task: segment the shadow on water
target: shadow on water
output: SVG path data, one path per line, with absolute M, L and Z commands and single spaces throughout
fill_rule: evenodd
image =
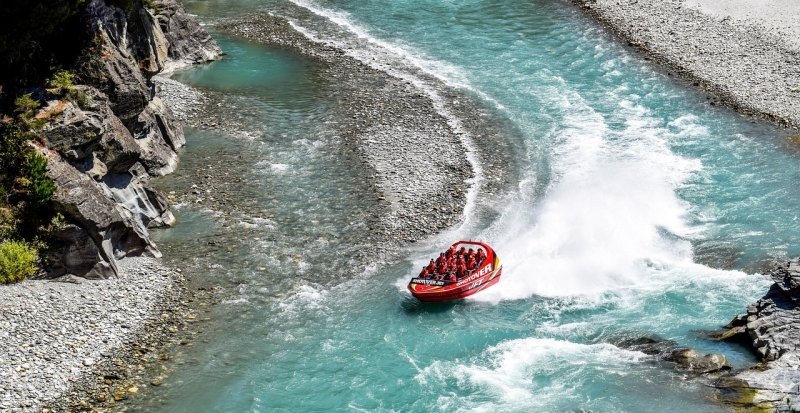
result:
M 403 312 L 409 315 L 426 314 L 424 313 L 433 314 L 437 314 L 449 312 L 454 308 L 466 305 L 466 301 L 462 299 L 456 301 L 429 303 L 420 301 L 410 296 L 405 296 L 400 303 Z

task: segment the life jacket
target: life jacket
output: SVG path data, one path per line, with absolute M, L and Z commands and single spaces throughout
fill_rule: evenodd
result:
M 440 255 L 435 261 L 435 263 L 437 267 L 441 265 L 445 262 L 446 262 L 446 257 L 442 255 Z
M 468 257 L 465 264 L 467 269 L 475 269 L 477 262 L 474 257 Z

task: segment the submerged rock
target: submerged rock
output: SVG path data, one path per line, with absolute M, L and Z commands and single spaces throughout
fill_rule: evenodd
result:
M 697 375 L 726 372 L 732 369 L 725 355 L 702 353 L 693 349 L 678 346 L 677 342 L 670 340 L 665 340 L 655 336 L 626 336 L 611 340 L 612 344 L 625 349 L 641 352 L 655 357 L 656 360 L 669 363 L 677 371 Z

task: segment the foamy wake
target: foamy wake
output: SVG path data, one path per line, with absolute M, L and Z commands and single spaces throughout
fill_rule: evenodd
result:
M 607 120 L 586 103 L 580 95 L 563 85 L 560 95 L 552 104 L 561 106 L 564 117 L 562 127 L 551 136 L 552 184 L 539 205 L 520 204 L 497 225 L 504 230 L 495 243 L 504 265 L 502 282 L 475 299 L 494 301 L 524 298 L 534 295 L 553 296 L 595 294 L 612 289 L 639 284 L 659 277 L 663 270 L 692 264 L 691 244 L 688 240 L 695 230 L 685 223 L 689 205 L 677 196 L 676 191 L 690 175 L 702 169 L 699 161 L 683 158 L 673 153 L 668 146 L 670 140 L 708 133 L 690 115 L 668 126 L 652 117 L 648 109 L 636 103 L 636 96 L 620 96 L 616 116 L 624 121 L 624 127 L 610 128 Z
M 551 184 L 542 200 L 532 200 L 530 194 L 520 193 L 519 202 L 511 203 L 501 219 L 481 237 L 493 243 L 504 264 L 502 282 L 472 299 L 494 301 L 525 298 L 534 295 L 552 296 L 593 295 L 618 288 L 644 284 L 676 272 L 698 271 L 692 260 L 690 237 L 700 230 L 685 224 L 689 206 L 675 193 L 691 175 L 703 169 L 699 161 L 682 157 L 672 152 L 669 146 L 671 140 L 703 138 L 709 134 L 694 116 L 687 115 L 667 123 L 654 115 L 623 87 L 609 92 L 608 101 L 616 102 L 616 109 L 603 116 L 561 78 L 551 75 L 553 88 L 540 97 L 548 105 L 560 108 L 561 118 L 547 137 L 534 137 L 550 143 Z M 470 90 L 501 108 L 491 97 L 472 87 L 458 67 L 426 57 L 412 48 L 376 38 L 352 20 L 348 14 L 321 7 L 311 0 L 291 0 L 297 5 L 333 23 L 342 34 L 318 33 L 292 20 L 293 26 L 312 40 L 335 45 L 349 55 L 373 67 L 410 82 L 430 96 L 436 108 L 450 123 L 454 130 L 463 131 L 461 124 L 437 89 L 436 81 L 452 87 Z M 478 185 L 471 185 L 462 226 L 447 233 L 448 237 L 476 237 L 468 233 L 475 210 Z M 479 182 L 484 173 L 467 135 L 463 141 Z
M 556 401 L 564 402 L 564 398 L 581 392 L 573 390 L 587 384 L 587 377 L 616 375 L 625 376 L 631 364 L 639 363 L 649 358 L 644 353 L 620 349 L 610 344 L 581 344 L 553 339 L 525 338 L 502 342 L 485 350 L 478 356 L 466 361 L 437 361 L 419 371 L 416 380 L 424 386 L 445 384 L 456 387 L 462 391 L 440 397 L 437 404 L 445 410 L 476 411 L 525 411 L 532 408 L 550 406 Z

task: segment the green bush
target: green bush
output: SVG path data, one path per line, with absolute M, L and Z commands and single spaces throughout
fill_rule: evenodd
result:
M 56 185 L 46 174 L 47 159 L 35 151 L 28 154 L 24 171 L 24 176 L 26 183 L 27 197 L 32 206 L 39 208 L 45 207 L 50 201 L 56 189 Z
M 56 89 L 56 93 L 63 95 L 68 93 L 71 89 L 73 85 L 75 78 L 75 74 L 65 70 L 58 70 L 53 74 L 51 78 L 47 80 L 46 84 L 47 88 L 52 89 Z
M 5 241 L 0 244 L 0 283 L 7 284 L 20 281 L 35 274 L 38 270 L 37 264 L 38 258 L 38 254 L 35 248 L 25 242 L 13 241 Z
M 19 114 L 23 119 L 27 119 L 33 117 L 33 116 L 40 105 L 38 101 L 34 99 L 31 94 L 24 94 L 16 99 L 14 102 L 15 108 L 15 112 Z

